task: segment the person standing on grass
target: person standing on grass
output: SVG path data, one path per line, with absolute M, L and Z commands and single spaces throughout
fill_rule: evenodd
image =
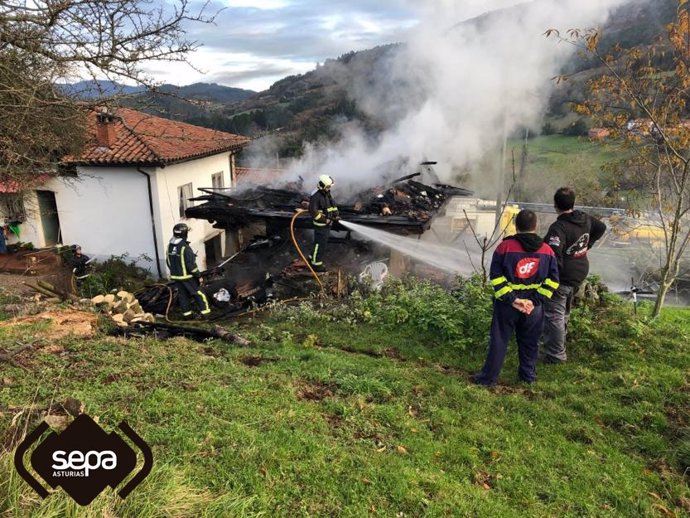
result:
M 605 224 L 582 211 L 574 209 L 576 195 L 574 190 L 568 187 L 562 187 L 557 190 L 554 196 L 554 205 L 558 215 L 557 219 L 549 228 L 544 240 L 553 250 L 557 259 L 561 284 L 552 297 L 545 305 L 545 323 L 543 341 L 544 362 L 549 363 L 563 363 L 568 359 L 565 346 L 568 322 L 574 296 L 589 272 L 589 263 L 587 253 L 594 243 L 603 236 L 607 228 Z
M 211 313 L 207 297 L 200 286 L 201 275 L 196 263 L 196 256 L 192 250 L 190 244 L 187 240 L 189 228 L 185 223 L 178 223 L 173 228 L 173 237 L 169 243 L 166 258 L 167 265 L 170 271 L 170 279 L 174 281 L 177 289 L 179 306 L 185 318 L 190 318 L 193 314 L 190 302 L 193 300 L 203 319 Z
M 503 365 L 509 340 L 515 331 L 517 341 L 519 364 L 518 375 L 521 381 L 531 383 L 536 380 L 536 365 L 538 354 L 538 344 L 543 328 L 543 301 L 549 300 L 559 285 L 557 262 L 553 250 L 535 233 L 537 226 L 537 216 L 532 210 L 520 210 L 515 219 L 517 234 L 504 239 L 493 253 L 490 269 L 490 283 L 494 290 L 493 313 L 487 358 L 480 372 L 472 380 L 477 384 L 487 386 L 495 385 Z

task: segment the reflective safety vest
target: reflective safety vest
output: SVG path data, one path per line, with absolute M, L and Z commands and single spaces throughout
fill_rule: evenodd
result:
M 200 273 L 196 263 L 196 257 L 188 242 L 181 238 L 173 237 L 169 243 L 166 258 L 167 265 L 170 270 L 170 276 L 171 280 L 187 280 L 193 277 L 199 277 Z
M 319 227 L 323 227 L 330 226 L 335 218 L 338 216 L 338 209 L 333 200 L 330 191 L 323 190 L 319 189 L 314 192 L 310 198 L 309 207 L 310 214 L 311 214 L 314 226 Z M 330 223 L 326 222 L 330 219 Z
M 497 300 L 511 304 L 516 298 L 529 299 L 536 304 L 540 304 L 546 299 L 550 299 L 559 285 L 559 275 L 557 261 L 552 249 L 543 242 L 537 250 L 527 252 L 518 238 L 512 235 L 501 242 L 493 254 L 490 270 L 490 283 L 494 291 L 494 295 Z

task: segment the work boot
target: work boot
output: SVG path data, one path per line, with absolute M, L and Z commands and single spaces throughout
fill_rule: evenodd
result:
M 311 266 L 314 271 L 320 273 L 325 272 L 326 270 L 326 268 L 322 265 L 314 265 L 312 264 Z

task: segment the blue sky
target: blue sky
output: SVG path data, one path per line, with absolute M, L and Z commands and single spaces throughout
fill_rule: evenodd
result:
M 274 82 L 288 75 L 304 73 L 314 68 L 317 63 L 353 50 L 361 50 L 384 44 L 405 40 L 407 32 L 419 22 L 418 2 L 402 0 L 225 0 L 212 2 L 208 10 L 213 11 L 222 8 L 213 25 L 196 23 L 187 25 L 187 37 L 201 44 L 201 48 L 189 56 L 189 60 L 199 71 L 179 63 L 160 63 L 149 66 L 147 70 L 156 80 L 182 85 L 200 81 L 216 83 L 255 90 L 264 90 Z

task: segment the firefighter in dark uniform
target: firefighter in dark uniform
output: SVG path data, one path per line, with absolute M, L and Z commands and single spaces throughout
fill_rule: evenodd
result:
M 88 277 L 87 269 L 90 258 L 82 253 L 82 249 L 80 245 L 75 245 L 73 256 L 71 260 L 72 271 L 74 276 L 76 287 L 81 287 L 83 280 Z
M 558 264 L 553 250 L 535 233 L 537 222 L 536 214 L 530 210 L 521 210 L 515 218 L 517 234 L 504 239 L 493 254 L 490 270 L 490 283 L 494 290 L 493 312 L 488 353 L 483 368 L 473 379 L 476 384 L 488 386 L 495 385 L 503 365 L 509 340 L 515 331 L 518 350 L 519 365 L 518 376 L 524 382 L 531 383 L 536 380 L 536 364 L 538 356 L 538 345 L 544 324 L 543 302 L 550 299 L 559 285 Z
M 192 311 L 190 301 L 193 300 L 202 316 L 206 316 L 211 312 L 207 297 L 200 288 L 200 273 L 196 263 L 196 257 L 187 240 L 189 228 L 186 224 L 181 223 L 174 226 L 173 231 L 173 237 L 169 242 L 166 259 L 167 264 L 170 270 L 170 277 L 175 283 L 178 295 L 179 305 L 184 317 L 192 317 Z
M 318 182 L 318 189 L 312 194 L 309 204 L 309 211 L 313 221 L 314 235 L 313 248 L 310 258 L 311 268 L 318 272 L 325 271 L 323 260 L 326 250 L 331 227 L 334 222 L 340 219 L 338 209 L 334 202 L 330 192 L 334 182 L 330 176 L 326 175 L 320 175 Z

